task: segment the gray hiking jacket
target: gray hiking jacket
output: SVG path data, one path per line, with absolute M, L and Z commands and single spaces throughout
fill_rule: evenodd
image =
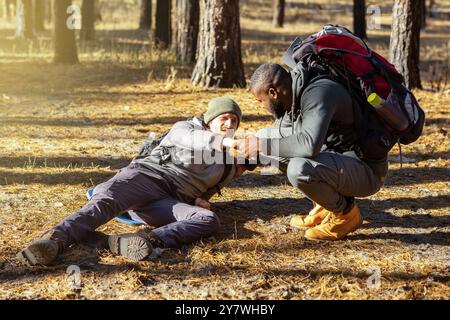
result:
M 283 128 L 282 132 L 288 132 L 294 126 L 294 134 L 290 133 L 282 138 L 277 138 L 265 139 L 262 143 L 267 148 L 264 153 L 285 158 L 292 158 L 296 157 L 305 158 L 312 158 L 321 152 L 328 151 L 343 153 L 347 150 L 347 145 L 340 146 L 332 145 L 331 141 L 336 141 L 336 137 L 342 137 L 342 140 L 347 140 L 351 141 L 354 133 L 354 122 L 352 104 L 352 100 L 346 89 L 338 83 L 328 79 L 321 79 L 307 85 L 302 95 L 296 103 L 296 107 L 299 112 L 293 123 L 290 119 L 290 113 L 286 113 L 281 124 Z M 372 169 L 377 176 L 385 176 L 387 169 L 387 159 L 383 159 L 377 163 L 367 163 Z M 358 157 L 352 151 L 353 157 Z
M 222 144 L 224 136 L 212 132 L 204 124 L 201 118 L 193 118 L 192 120 L 176 122 L 168 133 L 157 147 L 153 149 L 150 156 L 139 159 L 134 159 L 131 163 L 138 163 L 166 178 L 175 193 L 174 196 L 185 202 L 192 203 L 198 197 L 208 200 L 218 191 L 217 187 L 220 188 L 228 184 L 234 176 L 236 171 L 236 166 L 232 157 L 226 153 L 224 153 Z M 227 175 L 219 185 L 225 170 L 225 161 L 230 165 L 230 169 Z

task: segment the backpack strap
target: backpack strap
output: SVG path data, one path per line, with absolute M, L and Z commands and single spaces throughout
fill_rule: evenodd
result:
M 293 99 L 291 109 L 291 120 L 292 124 L 293 124 L 296 118 L 295 115 L 295 107 L 297 103 L 299 104 L 297 112 L 299 112 L 299 116 L 302 117 L 301 106 L 301 99 L 304 92 L 307 87 L 311 84 L 317 81 L 324 79 L 334 80 L 327 70 L 316 60 L 314 54 L 309 54 L 297 63 L 291 71 Z M 294 125 L 292 127 L 292 134 L 295 134 Z M 280 128 L 281 126 L 281 120 L 280 122 Z

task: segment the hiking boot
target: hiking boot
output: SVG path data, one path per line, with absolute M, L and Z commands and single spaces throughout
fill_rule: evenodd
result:
M 34 241 L 29 245 L 18 253 L 16 256 L 19 261 L 30 266 L 39 265 L 48 265 L 52 263 L 64 249 L 66 246 L 66 238 L 64 234 L 53 229 L 48 231 L 38 239 Z
M 148 258 L 151 254 L 154 248 L 159 247 L 163 247 L 161 240 L 155 236 L 152 232 L 144 231 L 136 233 L 131 233 L 119 235 L 112 235 L 108 237 L 109 247 L 110 251 L 114 254 L 119 255 L 134 261 L 140 261 Z
M 310 228 L 315 226 L 321 223 L 331 212 L 329 211 L 317 204 L 315 204 L 314 208 L 307 214 L 309 215 L 296 215 L 291 218 L 290 224 L 292 227 L 301 228 Z
M 337 213 L 330 213 L 322 222 L 322 223 L 310 229 L 305 232 L 305 238 L 312 240 L 337 240 L 341 239 L 350 233 L 358 229 L 362 224 L 363 220 L 359 209 L 355 203 L 352 203 L 350 210 Z

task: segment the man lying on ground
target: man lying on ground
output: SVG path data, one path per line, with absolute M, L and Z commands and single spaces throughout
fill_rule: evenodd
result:
M 134 158 L 130 165 L 122 169 L 109 180 L 95 187 L 92 197 L 84 207 L 69 216 L 17 254 L 20 260 L 30 265 L 48 265 L 73 243 L 97 243 L 100 248 L 108 248 L 115 254 L 137 261 L 147 258 L 154 248 L 177 248 L 212 235 L 218 231 L 220 225 L 217 215 L 212 211 L 208 200 L 234 177 L 239 176 L 246 168 L 240 165 L 225 151 L 234 143 L 232 137 L 242 118 L 240 109 L 236 102 L 226 97 L 220 97 L 211 100 L 203 117 L 195 117 L 191 120 L 177 122 L 157 146 L 148 155 Z M 127 211 L 132 218 L 157 228 L 134 233 L 108 236 L 95 230 L 112 219 Z

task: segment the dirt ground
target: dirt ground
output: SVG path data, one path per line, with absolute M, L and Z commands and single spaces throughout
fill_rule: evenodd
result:
M 48 45 L 49 33 L 40 34 L 40 43 L 25 43 L 14 40 L 11 25 L 5 22 L 0 36 L 0 298 L 9 299 L 450 299 L 450 159 L 450 86 L 435 89 L 448 71 L 450 39 L 450 5 L 443 1 L 436 18 L 430 19 L 421 39 L 421 67 L 425 90 L 414 91 L 427 115 L 423 136 L 414 144 L 403 147 L 404 163 L 401 169 L 397 147 L 391 151 L 389 176 L 384 187 L 375 196 L 357 200 L 364 217 L 364 225 L 344 240 L 335 242 L 311 242 L 302 237 L 303 231 L 289 228 L 289 219 L 294 214 L 307 212 L 312 204 L 281 175 L 261 175 L 259 170 L 243 175 L 223 191 L 223 197 L 213 197 L 213 205 L 222 222 L 221 231 L 214 237 L 178 250 L 165 250 L 158 258 L 136 263 L 82 246 L 73 247 L 56 263 L 49 267 L 24 267 L 15 260 L 15 254 L 44 231 L 84 205 L 86 189 L 107 179 L 129 162 L 149 132 L 162 133 L 175 122 L 204 111 L 208 100 L 219 95 L 228 95 L 240 104 L 244 113 L 243 130 L 255 130 L 271 124 L 271 117 L 261 109 L 246 89 L 208 89 L 192 87 L 189 82 L 190 67 L 176 66 L 172 54 L 151 47 L 143 34 L 134 30 L 137 24 L 121 25 L 99 24 L 98 43 L 80 52 L 81 64 L 69 67 L 53 65 Z M 293 1 L 287 12 L 287 22 L 283 30 L 271 27 L 270 8 L 265 1 L 249 0 L 241 4 L 242 49 L 247 80 L 259 63 L 278 60 L 293 37 L 318 31 L 322 23 L 333 22 L 351 26 L 351 1 Z M 381 30 L 369 30 L 369 44 L 383 55 L 388 49 L 391 1 L 383 1 Z M 112 221 L 98 230 L 109 234 L 137 229 Z M 72 286 L 78 279 L 70 271 L 79 267 L 81 287 Z

